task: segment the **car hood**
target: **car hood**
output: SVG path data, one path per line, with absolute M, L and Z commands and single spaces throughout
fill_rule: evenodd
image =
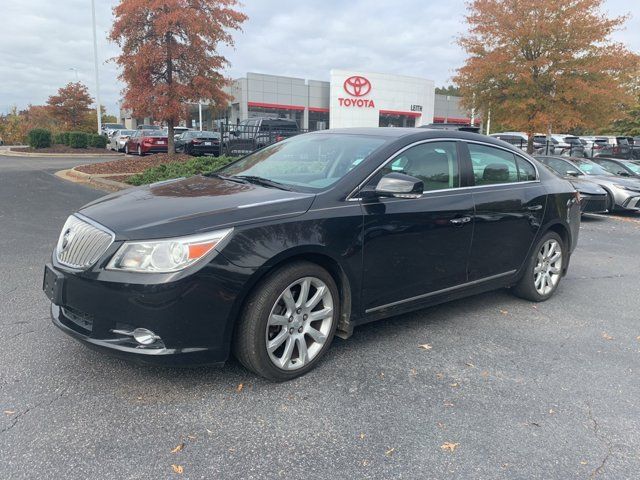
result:
M 604 194 L 607 192 L 596 183 L 582 178 L 569 177 L 565 177 L 570 181 L 576 190 L 582 193 L 595 195 L 600 194 Z
M 624 177 L 617 176 L 599 175 L 588 176 L 589 181 L 591 181 L 603 186 L 620 185 L 632 187 L 638 189 L 640 188 L 640 179 L 636 179 Z
M 135 240 L 172 237 L 207 231 L 222 227 L 236 226 L 276 218 L 285 218 L 303 214 L 309 209 L 316 195 L 287 191 L 245 183 L 239 183 L 214 177 L 196 176 L 190 178 L 173 180 L 130 189 L 106 196 L 84 206 L 79 213 L 114 231 L 117 240 Z

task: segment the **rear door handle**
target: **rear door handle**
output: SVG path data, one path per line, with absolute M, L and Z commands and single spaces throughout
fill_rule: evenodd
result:
M 532 211 L 537 211 L 542 209 L 543 207 L 542 205 L 539 204 L 537 205 L 528 206 L 527 209 L 527 210 Z
M 450 222 L 451 223 L 455 225 L 462 225 L 467 223 L 471 221 L 471 217 L 467 216 L 464 217 L 451 219 Z

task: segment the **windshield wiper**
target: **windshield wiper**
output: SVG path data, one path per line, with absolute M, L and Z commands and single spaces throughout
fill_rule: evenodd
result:
M 248 181 L 236 176 L 229 176 L 225 175 L 215 172 L 209 172 L 202 175 L 209 177 L 213 177 L 218 178 L 224 180 L 232 181 L 238 183 L 246 184 L 249 183 Z
M 286 185 L 276 181 L 257 176 L 246 175 L 240 175 L 238 176 L 233 176 L 232 178 L 245 180 L 245 181 L 263 186 L 271 187 L 281 189 L 281 190 L 292 191 L 292 188 Z

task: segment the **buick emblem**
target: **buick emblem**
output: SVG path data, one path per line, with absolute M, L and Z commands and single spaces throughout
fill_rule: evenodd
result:
M 345 92 L 352 96 L 359 97 L 366 95 L 370 92 L 372 87 L 370 81 L 364 77 L 360 76 L 351 76 L 345 80 L 343 87 L 344 87 Z
M 73 239 L 74 235 L 72 228 L 68 228 L 64 233 L 62 238 L 61 247 L 61 252 L 65 252 L 69 246 L 72 239 Z

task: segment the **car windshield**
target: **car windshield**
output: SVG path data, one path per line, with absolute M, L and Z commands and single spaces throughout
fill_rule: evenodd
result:
M 136 132 L 133 130 L 120 130 L 119 133 L 120 136 L 129 136 L 134 134 Z
M 141 136 L 146 137 L 163 137 L 167 135 L 161 130 L 144 130 Z
M 383 138 L 362 135 L 342 134 L 309 134 L 294 137 L 269 146 L 245 157 L 219 171 L 223 175 L 243 177 L 258 177 L 304 191 L 318 191 L 330 187 L 361 162 L 387 140 Z
M 584 160 L 575 158 L 571 160 L 577 165 L 581 171 L 587 175 L 602 175 L 611 176 L 612 174 L 599 165 L 595 163 L 588 160 Z
M 636 163 L 628 161 L 622 161 L 623 165 L 634 173 L 636 174 L 640 174 L 640 165 Z

